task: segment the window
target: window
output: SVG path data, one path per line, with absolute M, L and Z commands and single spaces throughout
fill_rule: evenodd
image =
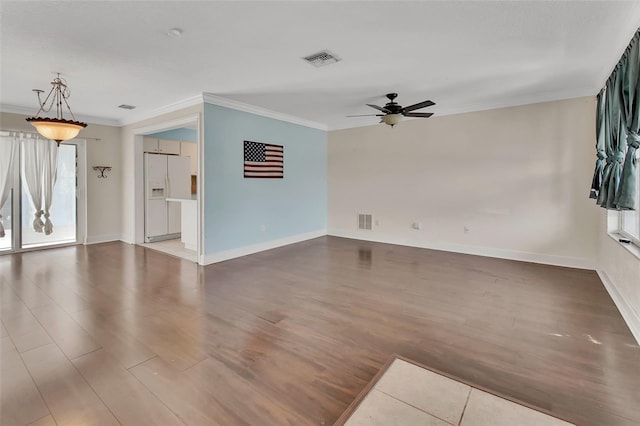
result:
M 4 238 L 2 237 L 0 232 L 0 252 L 4 250 L 11 250 L 13 247 L 13 241 L 14 237 L 12 231 L 12 220 L 13 212 L 12 193 L 12 189 L 7 199 L 4 206 L 0 210 L 1 221 L 2 221 L 5 232 Z
M 5 235 L 0 238 L 0 254 L 19 252 L 49 246 L 78 243 L 84 241 L 85 217 L 84 209 L 85 167 L 85 161 L 84 140 L 71 140 L 60 145 L 57 149 L 57 179 L 54 188 L 50 213 L 50 218 L 53 225 L 53 233 L 47 235 L 33 231 L 33 224 L 35 212 L 22 172 L 25 156 L 22 146 L 18 141 L 15 161 L 17 165 L 8 180 L 10 191 L 9 195 L 4 205 L 0 210 L 1 219 L 5 230 Z M 4 138 L 14 139 L 20 137 L 9 132 L 0 131 L 1 143 L 9 143 Z M 7 155 L 4 150 L 0 155 Z M 24 135 L 30 135 L 27 131 Z
M 22 189 L 21 210 L 22 210 L 21 231 L 22 248 L 31 248 L 59 244 L 73 243 L 77 241 L 77 209 L 76 186 L 76 169 L 77 147 L 74 143 L 65 143 L 58 146 L 57 177 L 54 189 L 51 216 L 55 231 L 49 235 L 35 232 L 32 227 L 35 211 L 31 202 L 25 185 L 21 185 Z
M 636 205 L 634 211 L 620 211 L 620 226 L 619 233 L 631 239 L 636 245 L 640 246 L 640 172 L 637 177 L 638 181 L 636 185 Z M 636 155 L 637 161 L 640 161 L 640 150 L 636 150 Z

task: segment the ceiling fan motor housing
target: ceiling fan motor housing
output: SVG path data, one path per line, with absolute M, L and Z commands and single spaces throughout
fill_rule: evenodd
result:
M 390 93 L 385 96 L 391 101 L 386 104 L 384 108 L 390 112 L 388 113 L 395 114 L 401 113 L 402 109 L 402 106 L 401 106 L 394 101 L 394 99 L 399 95 L 396 93 Z

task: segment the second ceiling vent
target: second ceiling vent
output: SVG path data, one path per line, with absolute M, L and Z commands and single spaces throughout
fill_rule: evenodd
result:
M 336 63 L 341 60 L 341 59 L 334 54 L 328 51 L 329 50 L 325 50 L 305 57 L 303 59 L 312 65 L 316 67 L 320 67 Z

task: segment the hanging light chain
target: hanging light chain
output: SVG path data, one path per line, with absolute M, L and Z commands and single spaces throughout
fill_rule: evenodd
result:
M 40 108 L 36 114 L 37 117 L 42 112 L 50 112 L 55 102 L 56 105 L 56 119 L 63 119 L 63 101 L 72 117 L 75 122 L 76 119 L 67 100 L 70 96 L 70 91 L 64 79 L 60 78 L 59 72 L 58 75 L 51 83 L 52 87 L 44 101 L 41 100 L 41 94 L 45 91 L 37 89 L 32 89 L 37 95 Z M 47 103 L 49 104 L 47 108 Z

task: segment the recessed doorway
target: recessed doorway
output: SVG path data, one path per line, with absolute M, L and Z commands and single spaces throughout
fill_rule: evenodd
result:
M 136 243 L 148 248 L 200 263 L 200 197 L 198 177 L 200 149 L 199 115 L 134 130 L 137 155 L 136 168 L 138 168 L 136 184 L 136 231 Z

